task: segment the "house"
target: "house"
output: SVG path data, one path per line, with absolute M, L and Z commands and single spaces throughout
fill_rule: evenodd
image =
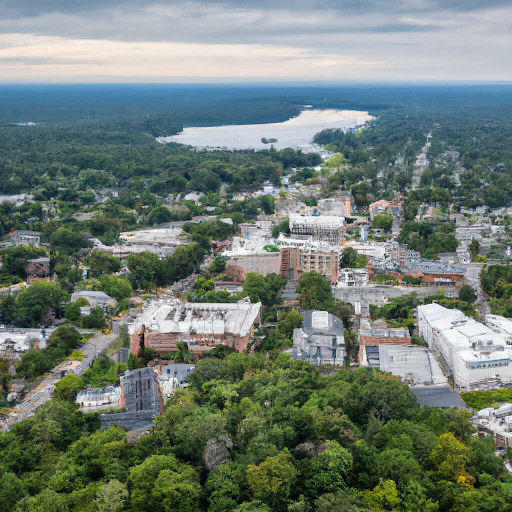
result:
M 377 215 L 388 215 L 399 219 L 400 217 L 402 206 L 401 204 L 396 202 L 385 200 L 384 199 L 371 203 L 369 206 L 369 210 L 370 218 L 372 222 Z
M 13 230 L 7 234 L 7 241 L 6 246 L 12 246 L 16 247 L 20 245 L 40 247 L 40 243 L 41 233 L 36 231 L 22 230 Z
M 309 310 L 303 313 L 303 324 L 302 328 L 293 329 L 293 348 L 283 351 L 292 355 L 293 360 L 304 360 L 308 361 L 312 364 L 321 364 L 342 365 L 346 357 L 343 322 L 339 318 L 326 311 Z
M 36 281 L 43 280 L 50 281 L 50 258 L 46 257 L 40 257 L 42 258 L 31 259 L 26 261 L 26 271 L 27 275 L 26 282 L 27 284 L 31 284 Z
M 108 312 L 108 307 L 111 306 L 115 308 L 117 305 L 117 301 L 109 296 L 105 293 L 100 291 L 84 290 L 75 292 L 71 296 L 71 302 L 74 303 L 80 298 L 86 299 L 90 307 L 93 308 L 97 306 L 101 307 L 106 312 Z

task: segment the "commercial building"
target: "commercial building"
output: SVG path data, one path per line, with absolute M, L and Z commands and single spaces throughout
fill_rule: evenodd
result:
M 129 332 L 131 336 L 131 351 L 137 353 L 141 337 L 145 347 L 154 348 L 159 355 L 178 350 L 177 342 L 186 342 L 190 351 L 195 354 L 200 354 L 220 344 L 234 348 L 238 351 L 246 349 L 255 325 L 261 322 L 260 317 L 261 303 L 252 304 L 247 298 L 234 303 L 182 303 L 178 300 L 171 303 L 158 303 L 151 306 L 140 315 L 129 327 Z
M 284 351 L 292 355 L 293 360 L 306 360 L 313 364 L 321 364 L 342 365 L 346 357 L 343 322 L 339 318 L 325 311 L 309 310 L 304 313 L 303 327 L 294 329 L 293 334 L 293 348 Z
M 344 223 L 344 217 L 338 216 L 329 216 L 325 215 L 313 216 L 303 216 L 294 214 L 289 216 L 289 224 L 291 235 L 302 235 L 311 236 L 314 241 L 321 241 L 326 242 L 332 245 L 339 245 L 342 238 L 342 231 Z
M 430 349 L 435 353 L 445 370 L 452 376 L 455 389 L 463 391 L 494 388 L 510 382 L 512 378 L 512 337 L 508 334 L 496 332 L 487 326 L 465 316 L 461 311 L 448 309 L 436 303 L 418 307 L 417 313 L 419 334 L 425 339 Z
M 317 247 L 312 247 L 311 246 L 300 249 L 300 260 L 301 272 L 305 273 L 313 271 L 320 273 L 332 284 L 338 283 L 338 272 L 340 256 L 340 251 L 332 249 Z

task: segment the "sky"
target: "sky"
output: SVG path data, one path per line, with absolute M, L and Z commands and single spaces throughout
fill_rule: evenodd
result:
M 140 0 L 0 0 L 0 83 L 25 82 L 142 82 L 320 81 L 341 82 L 512 81 L 512 0 L 296 0 L 160 1 Z

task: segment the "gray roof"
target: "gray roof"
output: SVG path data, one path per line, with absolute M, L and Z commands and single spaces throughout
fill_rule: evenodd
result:
M 325 311 L 309 310 L 303 313 L 303 331 L 310 336 L 315 335 L 323 335 L 344 336 L 344 329 L 342 320 L 332 314 Z
M 14 230 L 16 231 L 9 232 L 8 235 L 9 236 L 25 235 L 26 236 L 40 236 L 41 234 L 42 233 L 37 231 L 23 230 Z
M 416 396 L 421 407 L 433 407 L 448 408 L 452 407 L 463 408 L 467 408 L 467 406 L 459 394 L 454 392 L 448 385 L 439 385 L 437 386 L 414 386 L 410 388 L 411 390 Z
M 42 257 L 38 258 L 32 259 L 27 260 L 27 262 L 40 263 L 50 262 L 50 258 L 48 257 Z

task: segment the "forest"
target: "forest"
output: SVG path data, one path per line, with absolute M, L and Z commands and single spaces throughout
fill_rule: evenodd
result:
M 163 511 L 192 512 L 203 510 L 212 512 L 335 511 L 430 511 L 475 512 L 484 510 L 499 512 L 509 510 L 512 482 L 490 440 L 475 438 L 465 410 L 419 409 L 414 395 L 399 379 L 374 369 L 328 371 L 283 355 L 266 360 L 263 354 L 252 356 L 245 353 L 224 354 L 199 360 L 188 389 L 179 390 L 167 401 L 164 414 L 156 419 L 153 433 L 128 442 L 125 430 L 114 427 L 100 432 L 97 413 L 82 414 L 72 402 L 81 383 L 63 379 L 54 398 L 29 419 L 0 435 L 0 502 L 3 510 L 64 512 L 79 511 Z M 205 453 L 214 445 L 222 454 L 213 468 L 205 466 Z

